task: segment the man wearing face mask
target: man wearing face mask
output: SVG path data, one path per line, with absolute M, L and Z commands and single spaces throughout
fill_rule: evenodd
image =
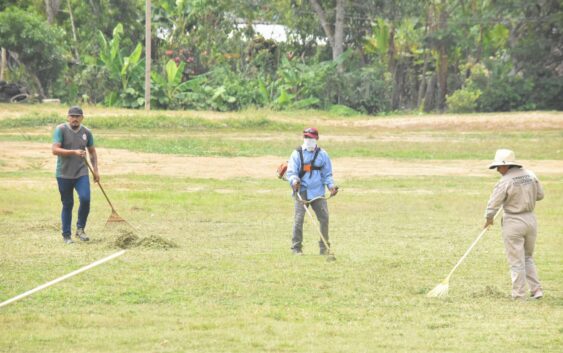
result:
M 84 117 L 81 107 L 74 106 L 69 109 L 67 117 L 67 123 L 58 125 L 55 129 L 52 147 L 52 153 L 57 156 L 56 176 L 62 204 L 61 218 L 62 222 L 62 234 L 64 242 L 68 244 L 72 244 L 71 233 L 72 210 L 74 203 L 74 189 L 78 193 L 80 205 L 78 211 L 78 218 L 76 226 L 76 237 L 82 241 L 88 241 L 89 239 L 84 230 L 90 209 L 90 187 L 87 167 L 85 161 L 87 148 L 94 173 L 93 178 L 96 183 L 100 178 L 97 165 L 97 156 L 92 133 L 85 126 L 81 125 Z
M 329 242 L 329 215 L 327 202 L 324 198 L 326 187 L 330 192 L 330 196 L 337 195 L 338 189 L 333 179 L 331 161 L 326 151 L 317 146 L 319 135 L 317 128 L 308 128 L 303 131 L 303 145 L 299 147 L 293 152 L 288 161 L 287 178 L 294 193 L 299 193 L 302 199 L 308 201 L 307 207 L 310 205 L 314 211 L 320 224 L 320 229 L 326 241 Z M 295 208 L 292 243 L 292 252 L 296 255 L 302 255 L 303 227 L 304 217 L 306 211 L 301 201 L 296 199 L 294 206 Z M 322 238 L 319 242 L 320 254 L 326 256 L 327 250 Z

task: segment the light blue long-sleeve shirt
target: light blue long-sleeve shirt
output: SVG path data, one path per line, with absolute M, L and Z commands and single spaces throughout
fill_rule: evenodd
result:
M 335 185 L 333 178 L 332 164 L 329 156 L 324 149 L 321 149 L 315 161 L 314 166 L 321 167 L 321 170 L 314 170 L 311 172 L 306 172 L 301 181 L 301 191 L 307 191 L 307 201 L 325 195 L 325 186 L 330 189 L 336 186 Z M 299 172 L 301 168 L 301 162 L 298 150 L 294 150 L 289 159 L 288 163 L 287 176 L 290 186 L 297 180 L 299 180 Z M 309 164 L 313 158 L 315 151 L 309 151 L 303 147 L 303 156 L 304 164 Z

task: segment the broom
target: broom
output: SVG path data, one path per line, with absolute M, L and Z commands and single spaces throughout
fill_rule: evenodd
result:
M 473 248 L 490 227 L 490 225 L 483 229 L 475 240 L 470 246 L 465 253 L 456 264 L 444 280 L 433 289 L 427 293 L 427 297 L 435 298 L 438 297 L 443 297 L 447 296 L 449 288 L 449 280 L 454 272 L 467 256 Z M 496 213 L 493 220 L 498 216 L 502 208 L 502 206 Z

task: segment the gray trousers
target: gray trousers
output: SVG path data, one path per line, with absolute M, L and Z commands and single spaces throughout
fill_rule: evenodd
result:
M 520 214 L 505 214 L 503 218 L 502 231 L 506 254 L 510 268 L 512 284 L 512 298 L 523 298 L 526 294 L 526 281 L 532 294 L 541 288 L 533 258 L 537 232 L 537 225 L 535 216 L 532 212 Z
M 292 245 L 292 249 L 301 249 L 303 240 L 303 224 L 306 211 L 302 202 L 296 201 L 294 207 L 295 207 L 293 231 Z M 311 208 L 313 209 L 320 224 L 320 230 L 327 242 L 329 241 L 329 218 L 328 205 L 326 199 L 317 199 L 310 204 Z M 323 241 L 319 237 L 319 248 L 322 250 L 327 249 Z M 306 192 L 304 191 L 300 193 L 304 201 L 306 198 Z

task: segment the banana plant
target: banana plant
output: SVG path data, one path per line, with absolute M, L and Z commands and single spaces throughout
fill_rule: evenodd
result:
M 163 75 L 157 72 L 152 72 L 151 77 L 157 91 L 162 91 L 163 95 L 157 98 L 159 105 L 170 107 L 177 107 L 179 98 L 179 93 L 183 91 L 184 86 L 187 86 L 189 81 L 182 83 L 182 79 L 185 63 L 181 61 L 178 66 L 173 60 L 169 60 L 164 68 L 165 73 Z
M 388 23 L 382 18 L 378 18 L 373 28 L 373 35 L 367 38 L 365 43 L 364 48 L 367 53 L 374 53 L 378 55 L 381 59 L 386 60 L 386 56 L 388 52 L 390 43 L 389 36 L 390 32 Z
M 103 67 L 105 67 L 109 74 L 109 79 L 120 86 L 120 92 L 111 92 L 106 98 L 106 104 L 111 105 L 115 105 L 119 100 L 119 98 L 130 92 L 130 81 L 140 75 L 140 70 L 143 66 L 144 60 L 141 60 L 143 49 L 142 45 L 138 43 L 134 50 L 127 57 L 123 53 L 123 49 L 120 48 L 121 37 L 123 34 L 123 26 L 120 22 L 113 30 L 113 37 L 109 42 L 100 30 L 98 35 L 100 47 L 99 59 Z

